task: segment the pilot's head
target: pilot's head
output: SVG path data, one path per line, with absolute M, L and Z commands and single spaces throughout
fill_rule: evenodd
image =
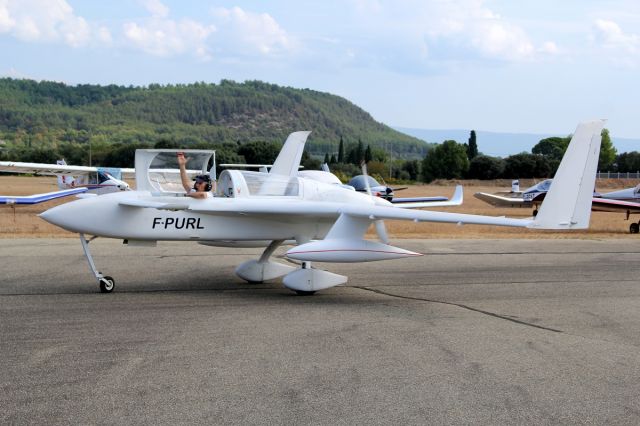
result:
M 194 185 L 194 189 L 199 192 L 206 192 L 211 190 L 212 188 L 212 183 L 211 179 L 209 175 L 199 175 L 194 178 L 195 182 Z

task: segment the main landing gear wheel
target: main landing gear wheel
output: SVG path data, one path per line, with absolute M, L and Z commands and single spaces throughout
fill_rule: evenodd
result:
M 630 226 L 630 232 L 631 234 L 635 234 L 639 233 L 640 229 L 640 225 L 637 223 L 632 223 Z
M 100 292 L 104 293 L 110 293 L 114 290 L 115 286 L 115 281 L 112 277 L 108 276 L 105 276 L 99 279 Z
M 315 294 L 315 291 L 311 291 L 295 290 L 296 294 L 300 296 L 311 296 Z

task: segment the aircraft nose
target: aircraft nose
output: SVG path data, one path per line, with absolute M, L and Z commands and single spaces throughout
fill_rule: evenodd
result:
M 49 209 L 37 215 L 44 220 L 52 224 L 60 227 L 64 229 L 70 230 L 72 223 L 69 216 L 69 202 Z

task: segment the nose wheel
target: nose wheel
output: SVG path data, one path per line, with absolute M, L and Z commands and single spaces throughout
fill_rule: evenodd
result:
M 108 276 L 105 276 L 99 279 L 99 283 L 100 291 L 103 293 L 110 293 L 114 290 L 115 286 L 115 281 L 112 277 Z
M 101 293 L 110 293 L 114 290 L 115 286 L 115 280 L 109 276 L 105 276 L 100 272 L 96 269 L 91 253 L 89 249 L 89 243 L 97 237 L 92 237 L 91 239 L 87 240 L 82 232 L 80 235 L 80 239 L 82 247 L 90 268 L 95 278 L 98 282 Z

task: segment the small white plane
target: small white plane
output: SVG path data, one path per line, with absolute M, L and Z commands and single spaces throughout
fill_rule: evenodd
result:
M 534 216 L 538 211 L 538 206 L 541 204 L 550 188 L 553 180 L 547 179 L 532 186 L 521 192 L 519 190 L 519 183 L 512 182 L 512 192 L 503 193 L 497 193 L 493 194 L 482 192 L 475 193 L 474 197 L 494 206 L 499 207 L 534 207 Z
M 115 192 L 131 190 L 130 185 L 123 180 L 123 176 L 130 178 L 135 177 L 135 168 L 94 167 L 67 165 L 64 159 L 55 164 L 0 161 L 0 172 L 15 173 L 27 173 L 37 175 L 52 175 L 57 177 L 58 191 L 39 194 L 15 196 L 8 196 L 0 195 L 0 204 L 35 204 L 67 196 L 88 193 L 79 196 L 101 195 Z M 172 164 L 170 169 L 166 164 L 161 167 L 150 170 L 154 180 L 171 180 L 171 176 L 179 175 L 179 170 L 177 164 Z M 204 151 L 203 161 L 212 161 L 215 168 L 215 151 Z M 187 170 L 188 174 L 193 175 L 206 172 L 206 170 Z
M 483 201 L 496 207 L 534 207 L 533 215 L 537 215 L 537 208 L 542 202 L 552 183 L 552 179 L 547 179 L 529 188 L 523 192 L 514 191 L 515 186 L 512 182 L 512 192 L 491 194 L 482 192 L 475 193 L 473 196 Z M 640 214 L 640 184 L 635 187 L 602 194 L 595 192 L 593 194 L 591 210 L 595 212 L 621 212 L 626 214 L 626 221 L 633 214 Z M 630 233 L 635 234 L 640 232 L 640 221 L 629 224 L 629 229 Z
M 396 206 L 383 199 L 336 184 L 326 183 L 324 178 L 298 177 L 298 168 L 306 139 L 310 132 L 295 132 L 289 136 L 269 173 L 234 170 L 225 170 L 220 175 L 215 196 L 205 199 L 195 199 L 150 178 L 149 168 L 161 156 L 175 157 L 177 151 L 141 150 L 136 152 L 136 190 L 76 200 L 50 209 L 40 215 L 44 220 L 80 235 L 80 241 L 91 270 L 102 292 L 111 292 L 114 288 L 114 279 L 101 273 L 96 269 L 85 234 L 126 240 L 129 245 L 155 245 L 157 241 L 191 241 L 213 246 L 267 247 L 258 259 L 244 262 L 234 272 L 248 282 L 261 282 L 282 277 L 284 286 L 301 294 L 309 294 L 345 283 L 348 277 L 311 267 L 311 262 L 363 262 L 422 256 L 418 253 L 388 245 L 383 219 L 523 227 L 535 229 L 586 229 L 589 224 L 591 199 L 604 120 L 595 120 L 579 124 L 556 175 L 556 182 L 548 194 L 536 218 L 521 219 L 408 209 Z M 285 253 L 288 258 L 301 262 L 301 268 L 296 268 L 269 260 L 275 249 L 283 243 L 296 244 Z M 381 242 L 363 239 L 371 224 L 376 226 Z M 449 200 L 440 205 L 452 205 Z
M 62 190 L 86 187 L 90 193 L 101 194 L 112 192 L 130 190 L 129 184 L 122 180 L 122 175 L 127 175 L 133 177 L 135 173 L 133 169 L 110 168 L 67 165 L 64 160 L 60 160 L 55 164 L 4 161 L 0 161 L 0 172 L 15 173 L 28 173 L 36 175 L 55 175 L 58 179 L 58 187 Z

